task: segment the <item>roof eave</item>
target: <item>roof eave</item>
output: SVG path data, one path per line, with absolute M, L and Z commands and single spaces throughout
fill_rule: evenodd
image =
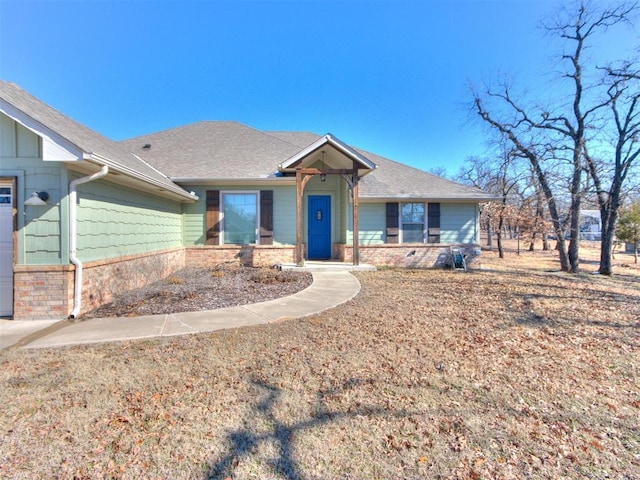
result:
M 286 185 L 291 184 L 295 184 L 295 177 L 258 177 L 236 178 L 189 177 L 172 177 L 171 180 L 175 183 L 189 185 L 203 185 L 207 184 L 228 185 L 236 185 L 245 184 L 249 185 L 274 184 L 281 184 Z
M 360 201 L 367 202 L 398 202 L 417 201 L 439 203 L 485 203 L 495 201 L 499 201 L 500 197 L 494 197 L 490 196 L 484 197 L 457 197 L 429 196 L 412 194 L 400 195 L 379 195 L 381 196 L 361 194 L 359 197 Z
M 143 182 L 158 188 L 160 192 L 167 192 L 176 195 L 182 199 L 192 202 L 197 202 L 200 198 L 196 195 L 186 191 L 169 179 L 167 183 L 161 182 L 156 179 L 143 174 L 137 171 L 127 167 L 119 163 L 114 162 L 107 158 L 95 153 L 85 152 L 84 159 L 89 160 L 101 165 L 107 165 L 112 170 Z

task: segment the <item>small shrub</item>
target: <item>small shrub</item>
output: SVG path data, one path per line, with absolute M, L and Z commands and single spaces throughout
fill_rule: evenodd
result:
M 185 283 L 184 279 L 176 276 L 172 276 L 168 278 L 167 277 L 166 281 L 168 284 L 173 285 L 181 285 Z
M 258 269 L 251 273 L 251 280 L 256 283 L 266 284 L 289 283 L 295 281 L 294 275 L 290 272 L 282 271 L 271 269 Z

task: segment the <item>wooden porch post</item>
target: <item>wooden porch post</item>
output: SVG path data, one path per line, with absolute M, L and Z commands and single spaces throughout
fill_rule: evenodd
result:
M 353 265 L 359 265 L 360 261 L 359 256 L 359 203 L 358 184 L 359 182 L 357 165 L 355 161 L 353 163 L 352 192 L 353 200 Z
M 302 247 L 302 197 L 303 193 L 302 180 L 302 174 L 299 168 L 296 172 L 296 239 L 295 260 L 296 264 L 300 266 L 302 263 L 303 256 Z
M 304 188 L 308 181 L 312 178 L 313 174 L 304 175 L 301 168 L 296 169 L 296 239 L 295 260 L 297 265 L 301 266 L 303 262 L 303 248 L 302 244 L 303 236 L 302 228 L 303 220 L 303 196 Z

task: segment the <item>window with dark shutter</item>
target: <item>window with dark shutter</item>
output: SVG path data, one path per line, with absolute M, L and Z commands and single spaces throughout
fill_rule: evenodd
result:
M 260 191 L 260 238 L 259 243 L 263 245 L 273 245 L 273 191 L 269 190 Z
M 386 243 L 392 244 L 395 243 L 399 243 L 399 204 L 395 202 L 391 203 L 386 203 Z
M 206 238 L 205 243 L 208 245 L 220 245 L 220 215 L 219 211 L 220 203 L 220 192 L 217 190 L 206 190 L 206 211 L 205 220 Z
M 428 203 L 428 243 L 440 243 L 440 203 Z

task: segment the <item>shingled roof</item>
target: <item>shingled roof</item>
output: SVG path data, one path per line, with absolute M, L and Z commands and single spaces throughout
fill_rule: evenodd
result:
M 237 122 L 219 121 L 204 121 L 188 125 L 130 139 L 121 142 L 122 145 L 165 173 L 176 182 L 198 180 L 208 181 L 221 180 L 274 178 L 278 176 L 278 164 L 300 151 L 300 147 L 285 140 Z
M 353 148 L 364 156 L 375 163 L 378 168 L 372 171 L 361 179 L 359 186 L 359 197 L 363 200 L 415 199 L 437 201 L 469 201 L 478 202 L 495 200 L 495 197 L 480 189 L 455 182 L 360 149 Z M 307 132 L 265 132 L 271 135 L 284 139 L 302 148 L 317 140 L 320 136 Z
M 196 198 L 175 183 L 224 181 L 271 180 L 281 177 L 277 166 L 318 140 L 320 136 L 310 132 L 262 131 L 237 122 L 219 121 L 205 121 L 134 138 L 120 142 L 115 142 L 64 115 L 12 83 L 0 81 L 0 99 L 77 147 L 85 155 L 77 160 L 89 159 L 96 163 L 106 165 L 119 172 L 192 200 Z M 482 190 L 457 183 L 354 147 L 349 147 L 378 166 L 361 179 L 359 193 L 362 200 L 418 199 L 436 201 L 487 201 L 495 199 Z
M 274 179 L 278 177 L 277 166 L 322 137 L 310 132 L 261 131 L 237 122 L 217 122 L 200 122 L 123 141 L 123 145 L 166 174 L 177 183 L 198 181 Z M 360 149 L 351 147 L 378 166 L 360 180 L 359 194 L 362 200 L 418 199 L 436 201 L 469 201 L 476 202 L 494 200 L 493 196 L 477 188 L 460 184 Z
M 84 160 L 89 159 L 98 164 L 107 165 L 114 170 L 142 181 L 162 188 L 187 199 L 195 200 L 196 198 L 174 183 L 168 177 L 133 154 L 125 147 L 66 116 L 28 93 L 13 83 L 0 81 L 0 98 L 25 115 L 56 134 L 70 143 L 83 153 L 83 157 L 77 160 Z

